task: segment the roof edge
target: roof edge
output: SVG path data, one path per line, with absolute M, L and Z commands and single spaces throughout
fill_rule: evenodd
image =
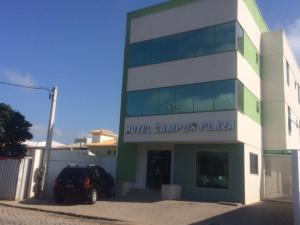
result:
M 134 19 L 135 18 L 144 16 L 170 9 L 178 7 L 184 5 L 199 1 L 202 1 L 200 0 L 169 0 L 169 1 L 161 3 L 143 8 L 130 12 L 127 13 L 127 17 L 130 19 Z

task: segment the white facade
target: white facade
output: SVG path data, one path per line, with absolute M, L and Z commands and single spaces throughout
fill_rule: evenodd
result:
M 300 148 L 300 131 L 299 127 L 300 111 L 300 89 L 299 91 L 300 75 L 298 65 L 289 46 L 287 39 L 283 31 L 266 33 L 262 35 L 263 63 L 263 85 L 264 123 L 263 131 L 264 149 L 267 150 L 283 150 L 287 149 L 291 150 Z M 288 110 L 289 106 L 291 110 L 291 132 L 289 132 L 289 125 Z

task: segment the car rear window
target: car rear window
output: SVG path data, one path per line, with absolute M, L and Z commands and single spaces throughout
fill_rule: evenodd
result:
M 83 179 L 86 177 L 87 173 L 86 169 L 84 168 L 65 168 L 60 174 L 58 178 L 61 179 L 63 178 L 68 179 L 72 179 L 76 178 Z

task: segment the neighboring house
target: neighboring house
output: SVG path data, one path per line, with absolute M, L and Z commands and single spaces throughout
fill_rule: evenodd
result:
M 87 148 L 92 152 L 98 156 L 110 157 L 114 157 L 116 156 L 117 148 L 118 136 L 112 132 L 113 131 L 102 129 L 98 129 L 100 130 L 94 130 L 90 132 L 92 135 L 92 142 L 86 144 Z
M 139 188 L 160 189 L 162 184 L 181 184 L 183 197 L 203 201 L 223 201 L 238 202 L 247 204 L 260 201 L 264 177 L 262 164 L 264 153 L 280 154 L 282 150 L 300 149 L 299 127 L 300 121 L 300 72 L 295 58 L 283 31 L 274 32 L 270 31 L 255 1 L 251 0 L 185 0 L 181 1 L 171 1 L 132 12 L 128 14 L 120 124 L 118 152 L 117 177 L 118 184 L 128 184 L 132 187 Z
M 81 143 L 85 144 L 90 143 L 92 142 L 92 138 L 86 137 L 78 137 L 80 138 L 75 138 L 74 141 L 74 143 Z

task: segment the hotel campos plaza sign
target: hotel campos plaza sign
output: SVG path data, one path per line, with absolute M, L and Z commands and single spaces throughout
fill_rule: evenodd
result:
M 205 132 L 228 131 L 234 131 L 236 128 L 236 121 L 230 121 L 224 120 L 226 121 L 208 121 L 190 122 L 180 123 L 182 122 L 174 123 L 161 123 L 149 124 L 127 125 L 126 128 L 125 133 L 126 135 L 141 134 L 164 134 L 187 133 Z

